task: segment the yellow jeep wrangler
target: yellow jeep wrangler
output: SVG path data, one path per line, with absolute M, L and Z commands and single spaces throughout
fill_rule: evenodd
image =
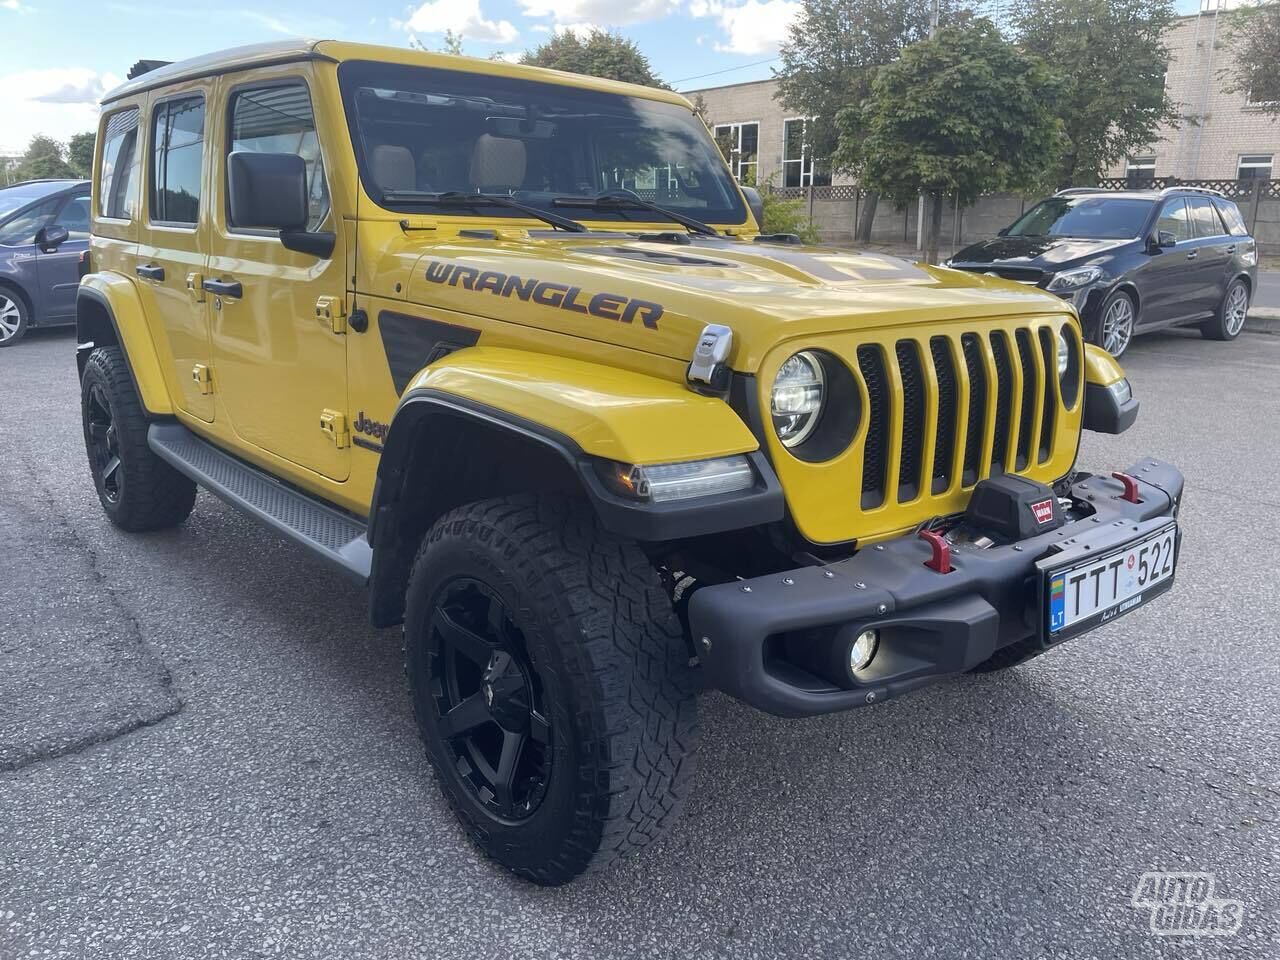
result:
M 696 692 L 710 687 L 781 716 L 810 716 L 880 702 L 963 671 L 1005 668 L 1108 621 L 1170 589 L 1178 550 L 1179 471 L 1150 458 L 1103 477 L 1075 471 L 1081 429 L 1121 432 L 1138 410 L 1120 366 L 1084 341 L 1071 306 L 1037 288 L 881 256 L 800 246 L 792 236 L 761 236 L 759 195 L 736 184 L 690 103 L 670 92 L 502 63 L 327 41 L 263 45 L 151 68 L 105 97 L 94 172 L 91 264 L 77 297 L 84 436 L 97 493 L 110 520 L 129 532 L 181 524 L 201 486 L 368 585 L 371 623 L 403 626 L 411 704 L 444 795 L 482 850 L 527 879 L 553 885 L 657 838 L 672 824 L 687 791 L 697 736 Z

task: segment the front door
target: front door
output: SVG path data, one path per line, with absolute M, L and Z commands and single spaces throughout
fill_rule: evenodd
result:
M 304 67 L 293 66 L 233 75 L 222 79 L 225 123 L 218 153 L 212 251 L 204 280 L 212 327 L 216 386 L 236 436 L 248 445 L 333 480 L 345 480 L 349 473 L 350 427 L 347 421 L 346 336 L 317 317 L 317 302 L 328 297 L 341 314 L 344 301 L 344 235 L 331 208 L 323 146 L 319 140 Z M 311 212 L 308 231 L 335 231 L 338 243 L 328 259 L 284 248 L 275 232 L 240 227 L 231 222 L 227 203 L 226 156 L 233 151 L 300 154 L 306 162 Z
M 49 226 L 64 226 L 68 232 L 68 239 L 52 249 L 37 248 L 36 259 L 39 280 L 44 306 L 40 322 L 65 322 L 74 318 L 77 289 L 79 285 L 81 256 L 88 249 L 89 233 L 89 190 L 86 186 L 68 195 Z

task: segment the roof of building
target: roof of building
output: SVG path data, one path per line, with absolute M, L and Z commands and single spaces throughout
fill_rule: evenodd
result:
M 322 60 L 337 63 L 350 60 L 363 60 L 482 73 L 583 88 L 674 103 L 688 107 L 688 102 L 682 95 L 671 91 L 560 71 L 511 63 L 380 45 L 354 43 L 342 41 L 296 39 L 250 45 L 215 52 L 158 67 L 141 74 L 107 93 L 103 99 L 104 104 L 144 91 L 186 80 L 244 69 L 305 60 Z

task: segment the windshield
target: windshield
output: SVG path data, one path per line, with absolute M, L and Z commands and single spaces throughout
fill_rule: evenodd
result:
M 691 111 L 678 105 L 560 85 L 431 68 L 353 61 L 338 69 L 344 102 L 363 181 L 370 195 L 387 209 L 413 210 L 412 193 L 499 193 L 540 209 L 582 219 L 654 222 L 654 212 L 610 204 L 588 211 L 554 205 L 555 198 L 596 196 L 607 191 L 628 190 L 643 199 L 704 222 L 743 224 L 747 215 L 737 189 L 703 123 Z M 528 216 L 518 210 L 486 206 L 451 208 L 450 213 L 495 216 Z
M 1080 196 L 1049 198 L 1039 203 L 1015 222 L 1006 233 L 1012 236 L 1041 236 L 1098 239 L 1127 239 L 1139 236 L 1150 213 L 1153 201 L 1144 199 Z
M 0 188 L 0 219 L 21 208 L 37 200 L 67 188 L 68 183 L 64 181 L 57 182 L 38 182 L 19 184 L 10 187 Z

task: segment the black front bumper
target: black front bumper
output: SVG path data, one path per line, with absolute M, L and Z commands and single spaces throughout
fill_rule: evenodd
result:
M 943 575 L 925 565 L 932 552 L 926 541 L 907 536 L 866 548 L 844 561 L 698 589 L 689 602 L 689 621 L 707 685 L 773 714 L 795 717 L 827 713 L 879 702 L 979 665 L 1003 648 L 1024 640 L 1052 646 L 1044 624 L 1043 587 L 1045 566 L 1107 551 L 1159 529 L 1177 515 L 1184 479 L 1174 466 L 1147 458 L 1124 471 L 1138 479 L 1140 503 L 1123 500 L 1124 484 L 1108 477 L 1091 476 L 1074 484 L 1069 495 L 1087 516 L 1023 541 L 981 549 L 968 544 L 952 549 L 952 572 Z M 879 653 L 859 680 L 848 676 L 839 684 L 825 678 L 833 672 L 812 667 L 844 656 L 851 638 L 873 627 L 880 635 Z

